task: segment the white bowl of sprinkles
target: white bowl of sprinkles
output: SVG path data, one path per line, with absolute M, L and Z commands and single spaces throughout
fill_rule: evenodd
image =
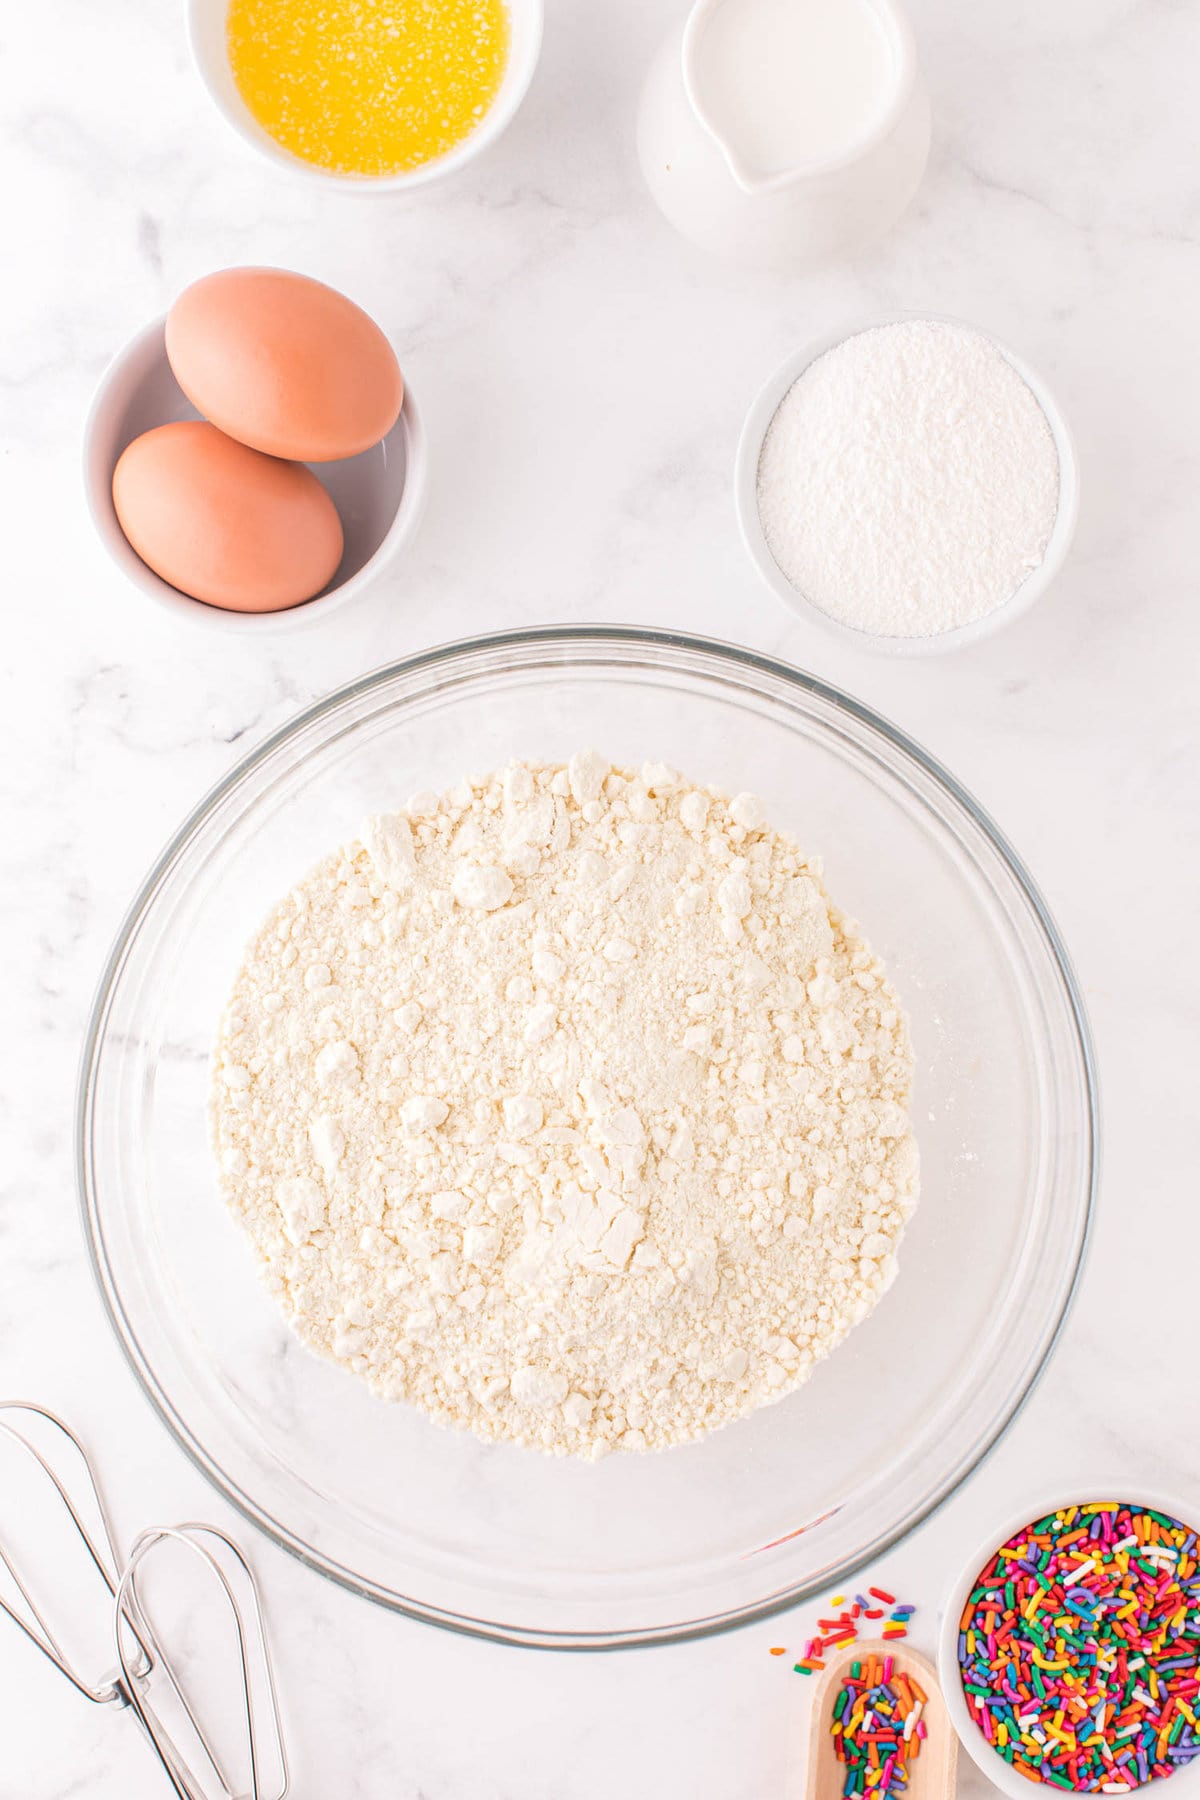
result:
M 1096 1509 L 1111 1513 L 1120 1505 L 1142 1514 L 1157 1514 L 1183 1527 L 1192 1540 L 1191 1557 L 1195 1554 L 1194 1535 L 1200 1522 L 1200 1504 L 1134 1478 L 1126 1479 L 1083 1480 L 1074 1484 L 1071 1493 L 1048 1502 L 1043 1494 L 1003 1521 L 964 1563 L 945 1600 L 938 1641 L 938 1672 L 949 1716 L 963 1746 L 987 1779 L 1013 1800 L 1030 1800 L 1030 1795 L 1081 1792 L 1127 1794 L 1161 1792 L 1171 1800 L 1193 1800 L 1200 1792 L 1200 1753 L 1176 1764 L 1165 1787 L 1160 1773 L 1142 1778 L 1135 1762 L 1127 1777 L 1121 1764 L 1113 1768 L 1113 1782 L 1079 1788 L 1069 1781 L 1060 1784 L 1043 1775 L 1028 1776 L 1014 1767 L 981 1728 L 978 1713 L 964 1686 L 965 1674 L 960 1658 L 960 1630 L 964 1612 L 994 1557 L 1037 1522 L 1060 1516 L 1068 1530 L 1078 1523 L 1088 1531 Z M 1092 1565 L 1087 1545 L 1079 1544 L 1072 1553 L 1079 1558 L 1066 1586 L 1089 1577 Z M 1044 1733 L 1045 1727 L 1039 1718 L 1032 1728 Z M 1191 1635 L 1179 1642 L 1195 1644 Z M 1160 1571 L 1171 1563 L 1159 1562 Z
M 989 333 L 944 315 L 905 313 L 865 321 L 830 333 L 786 359 L 760 390 L 745 419 L 735 462 L 735 497 L 742 538 L 763 581 L 791 609 L 862 648 L 902 655 L 936 653 L 970 644 L 1027 612 L 1053 582 L 1067 556 L 1079 508 L 1075 450 L 1060 408 L 1041 377 Z

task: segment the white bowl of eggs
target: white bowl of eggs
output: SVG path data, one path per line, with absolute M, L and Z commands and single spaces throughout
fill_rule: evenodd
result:
M 460 170 L 499 138 L 520 108 L 538 65 L 543 32 L 544 0 L 440 0 L 436 7 L 404 0 L 387 7 L 363 7 L 354 0 L 188 0 L 189 40 L 195 67 L 220 114 L 244 142 L 277 168 L 310 184 L 371 193 L 406 191 Z
M 409 537 L 419 517 L 425 486 L 426 448 L 420 418 L 389 341 L 370 318 L 342 294 L 302 275 L 275 269 L 228 269 L 203 278 L 181 294 L 168 314 L 147 326 L 117 355 L 101 379 L 84 430 L 84 479 L 89 508 L 103 544 L 134 585 L 163 607 L 195 624 L 242 633 L 309 625 L 363 592 Z

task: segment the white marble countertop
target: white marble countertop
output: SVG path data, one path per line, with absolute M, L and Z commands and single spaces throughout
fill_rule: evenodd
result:
M 0 1389 L 53 1403 L 97 1444 L 122 1532 L 154 1517 L 229 1516 L 160 1427 L 122 1360 L 93 1290 L 76 1217 L 70 1142 L 75 1062 L 93 983 L 132 887 L 184 810 L 259 736 L 331 685 L 436 641 L 532 622 L 603 620 L 671 626 L 738 640 L 815 670 L 881 709 L 947 762 L 993 813 L 1033 868 L 1074 952 L 1097 1037 L 1106 1106 L 1106 1172 L 1093 1253 L 1065 1339 L 1031 1404 L 984 1471 L 878 1571 L 921 1605 L 915 1641 L 931 1648 L 937 1600 L 955 1560 L 1029 1485 L 1090 1465 L 1200 1493 L 1195 1417 L 1196 1315 L 1170 1257 L 1173 1228 L 1194 1242 L 1197 1033 L 1197 612 L 1194 575 L 1200 373 L 1193 331 L 1200 258 L 1194 122 L 1200 14 L 1171 0 L 912 0 L 936 121 L 932 167 L 913 211 L 879 248 L 807 281 L 746 279 L 703 261 L 667 230 L 642 191 L 632 145 L 639 79 L 679 0 L 553 0 L 541 70 L 518 123 L 478 167 L 410 202 L 324 197 L 259 165 L 214 116 L 188 65 L 179 5 L 50 0 L 4 10 L 2 86 L 7 269 L 0 300 L 0 418 L 5 567 L 2 724 L 3 1198 L 0 1208 Z M 330 280 L 370 307 L 394 338 L 431 427 L 433 492 L 418 540 L 384 584 L 317 632 L 244 642 L 180 629 L 124 585 L 95 542 L 81 502 L 77 443 L 88 394 L 108 355 L 197 274 L 236 261 L 282 262 Z M 1083 510 L 1070 567 L 1032 615 L 968 653 L 911 663 L 872 658 L 814 634 L 760 588 L 738 543 L 730 471 L 739 421 L 758 383 L 796 343 L 872 312 L 927 306 L 992 327 L 1048 376 L 1075 428 L 1082 466 Z M 312 1575 L 241 1524 L 266 1591 L 289 1724 L 296 1800 L 759 1800 L 784 1793 L 787 1732 L 806 1686 L 765 1651 L 788 1632 L 779 1623 L 676 1649 L 599 1657 L 541 1656 L 465 1641 L 381 1612 Z M 131 1728 L 82 1702 L 7 1629 L 0 1629 L 0 1795 L 152 1800 L 165 1786 Z

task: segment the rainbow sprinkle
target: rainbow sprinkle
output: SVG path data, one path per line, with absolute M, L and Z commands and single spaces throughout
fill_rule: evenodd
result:
M 887 1800 L 907 1793 L 910 1767 L 916 1760 L 928 1729 L 921 1717 L 928 1697 L 912 1677 L 895 1670 L 892 1658 L 870 1657 L 854 1663 L 835 1703 L 831 1729 L 839 1762 L 845 1766 L 844 1796 L 870 1795 L 873 1800 Z
M 1167 1777 L 1200 1754 L 1200 1588 L 1196 1532 L 1165 1514 L 1125 1503 L 1097 1502 L 1068 1507 L 1038 1520 L 1004 1543 L 981 1573 L 961 1616 L 958 1655 L 965 1694 L 976 1723 L 996 1752 L 1025 1777 L 1068 1792 L 1125 1794 L 1153 1779 Z
M 881 1589 L 869 1588 L 866 1594 L 856 1593 L 851 1603 L 847 1595 L 834 1595 L 829 1602 L 831 1616 L 818 1619 L 816 1632 L 804 1641 L 803 1656 L 792 1665 L 796 1673 L 807 1675 L 823 1671 L 825 1652 L 858 1642 L 863 1625 L 886 1619 L 881 1629 L 882 1637 L 889 1640 L 904 1639 L 908 1634 L 909 1623 L 916 1609 L 913 1605 L 896 1603 L 894 1596 Z M 885 1603 L 891 1610 L 886 1612 L 884 1606 L 871 1606 L 872 1598 Z M 769 1654 L 781 1655 L 783 1650 L 772 1647 Z M 868 1627 L 867 1636 L 876 1636 L 875 1632 Z

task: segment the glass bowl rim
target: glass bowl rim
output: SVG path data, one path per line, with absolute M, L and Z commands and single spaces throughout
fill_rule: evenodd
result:
M 241 1489 L 212 1458 L 177 1413 L 142 1350 L 101 1254 L 91 1154 L 91 1127 L 95 1077 L 106 1016 L 122 968 L 161 885 L 211 813 L 282 746 L 325 717 L 401 676 L 504 650 L 618 646 L 687 654 L 773 678 L 822 702 L 878 735 L 909 759 L 960 807 L 1004 865 L 1039 926 L 1059 979 L 1077 1041 L 1086 1113 L 1086 1197 L 1076 1255 L 1041 1356 L 990 1438 L 969 1453 L 919 1509 L 870 1546 L 866 1555 L 831 1572 L 839 1583 L 848 1581 L 936 1514 L 984 1464 L 1013 1426 L 1051 1361 L 1079 1288 L 1094 1225 L 1100 1170 L 1100 1104 L 1095 1052 L 1087 1013 L 1070 957 L 1053 917 L 1020 857 L 983 808 L 946 768 L 912 737 L 861 701 L 805 670 L 737 644 L 676 631 L 601 624 L 528 627 L 449 641 L 388 663 L 337 687 L 287 719 L 234 764 L 187 813 L 139 886 L 122 919 L 97 984 L 83 1039 L 75 1101 L 74 1162 L 81 1225 L 90 1264 L 110 1324 L 139 1386 L 175 1442 L 211 1486 L 249 1522 L 302 1564 L 350 1591 L 416 1621 L 487 1641 L 533 1649 L 596 1651 L 662 1646 L 704 1638 L 765 1620 L 794 1606 L 829 1583 L 802 1582 L 719 1614 L 614 1634 L 512 1627 L 459 1614 L 386 1590 L 314 1550 Z

